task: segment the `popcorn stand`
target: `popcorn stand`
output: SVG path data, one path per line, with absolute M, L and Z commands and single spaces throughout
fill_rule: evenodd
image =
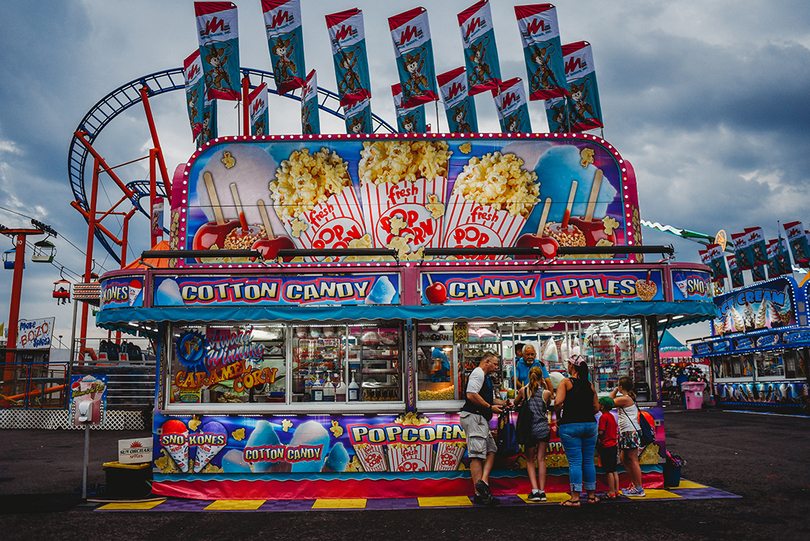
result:
M 466 376 L 484 352 L 492 349 L 505 359 L 495 379 L 501 394 L 514 393 L 514 344 L 531 343 L 552 371 L 563 372 L 565 358 L 577 352 L 587 356 L 600 394 L 609 392 L 623 374 L 654 389 L 645 406 L 657 423 L 657 444 L 642 457 L 645 486 L 662 486 L 661 454 L 664 444 L 656 336 L 658 321 L 677 316 L 704 319 L 713 315 L 708 269 L 702 265 L 644 262 L 633 168 L 605 140 L 589 135 L 447 135 L 222 137 L 202 147 L 174 174 L 170 268 L 125 269 L 103 275 L 99 326 L 150 335 L 159 347 L 154 419 L 153 493 L 190 498 L 358 498 L 471 494 L 464 435 L 458 421 Z M 518 450 L 500 457 L 491 481 L 495 493 L 527 492 L 525 460 Z M 556 436 L 548 450 L 548 489 L 568 487 L 567 461 Z

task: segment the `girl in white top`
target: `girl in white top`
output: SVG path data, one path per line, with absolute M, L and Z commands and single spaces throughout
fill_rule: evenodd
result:
M 617 416 L 619 431 L 619 447 L 621 455 L 621 461 L 627 472 L 631 482 L 630 487 L 621 491 L 626 496 L 644 497 L 645 495 L 642 485 L 642 475 L 638 460 L 642 451 L 640 439 L 640 426 L 638 420 L 639 411 L 635 401 L 636 396 L 632 379 L 624 375 L 618 381 L 618 387 L 611 392 L 610 396 L 614 401 L 617 408 Z

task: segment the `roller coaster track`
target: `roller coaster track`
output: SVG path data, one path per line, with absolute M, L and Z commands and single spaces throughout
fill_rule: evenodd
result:
M 112 91 L 93 106 L 80 122 L 75 131 L 85 132 L 87 141 L 92 144 L 111 121 L 126 110 L 142 101 L 140 89 L 146 86 L 150 98 L 168 92 L 185 89 L 185 82 L 182 68 L 175 68 L 150 74 L 131 81 Z M 87 171 L 87 162 L 89 151 L 74 134 L 68 151 L 68 175 L 75 200 L 83 210 L 89 213 L 89 198 L 86 191 L 85 176 L 92 178 L 92 170 Z M 339 97 L 336 93 L 318 87 L 318 100 L 320 109 L 343 120 L 344 116 L 340 111 Z M 140 199 L 149 196 L 149 180 L 135 180 L 126 185 L 136 195 L 131 202 L 140 212 L 148 217 L 150 212 L 140 204 Z M 243 68 L 242 74 L 249 77 L 251 89 L 258 87 L 261 83 L 266 82 L 270 93 L 280 95 L 269 84 L 273 78 L 273 72 Z M 120 264 L 120 258 L 110 241 L 101 231 L 96 230 L 96 238 L 110 255 Z M 381 132 L 396 133 L 395 129 L 381 118 L 372 113 L 372 125 L 374 133 Z M 166 196 L 162 183 L 157 182 L 157 196 Z M 301 101 L 300 97 L 285 93 L 282 97 Z

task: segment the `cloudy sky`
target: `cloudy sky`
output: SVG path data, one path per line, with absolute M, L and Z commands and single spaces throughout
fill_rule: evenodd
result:
M 560 0 L 556 2 L 563 43 L 587 40 L 592 44 L 605 126 L 604 135 L 636 169 L 642 218 L 710 234 L 724 228 L 729 234 L 762 225 L 768 238 L 776 238 L 778 221 L 810 221 L 810 135 L 807 102 L 810 83 L 810 1 L 711 0 L 668 2 L 657 0 Z M 4 2 L 4 30 L 0 35 L 4 59 L 0 67 L 0 223 L 7 226 L 29 226 L 31 216 L 57 229 L 57 267 L 29 262 L 26 268 L 21 318 L 56 317 L 56 335 L 69 340 L 73 305 L 56 306 L 50 292 L 61 271 L 74 282 L 84 267 L 87 224 L 68 204 L 73 198 L 67 174 L 68 147 L 80 120 L 104 95 L 141 76 L 176 67 L 197 47 L 192 1 L 181 0 Z M 411 0 L 302 0 L 307 69 L 318 69 L 320 87 L 336 89 L 324 15 L 355 7 L 363 9 L 372 78 L 372 111 L 394 124 L 390 87 L 397 79 L 387 17 L 421 5 Z M 182 92 L 172 92 L 153 99 L 152 106 L 170 172 L 194 151 Z M 133 107 L 104 130 L 95 145 L 111 165 L 146 156 L 151 143 L 141 107 Z M 421 3 L 429 11 L 437 73 L 463 65 L 462 46 L 455 16 L 474 0 L 445 0 Z M 503 78 L 526 75 L 513 6 L 529 2 L 492 0 L 494 24 Z M 238 0 L 242 67 L 271 70 L 259 0 Z M 271 99 L 271 133 L 300 133 L 297 102 Z M 697 244 L 646 229 L 644 244 L 675 244 L 679 261 L 698 261 Z M 137 217 L 130 235 L 129 262 L 149 246 L 145 217 Z M 499 131 L 494 105 L 486 94 L 477 97 L 480 130 Z M 0 271 L 0 322 L 8 318 L 12 271 Z M 238 112 L 225 103 L 220 109 L 220 135 L 235 133 Z M 125 182 L 147 178 L 147 163 L 142 161 L 117 170 Z M 94 255 L 96 273 L 117 268 L 115 261 L 97 245 Z M 547 131 L 542 101 L 529 104 L 534 130 Z M 120 197 L 110 182 L 103 181 L 99 205 L 108 207 Z M 323 132 L 344 133 L 342 122 L 320 115 Z M 115 217 L 103 223 L 115 234 L 120 234 L 121 221 Z M 447 129 L 442 113 L 439 129 Z

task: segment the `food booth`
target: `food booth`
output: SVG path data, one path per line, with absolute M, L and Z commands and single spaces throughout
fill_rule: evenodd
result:
M 791 276 L 783 276 L 734 290 L 714 298 L 717 312 L 711 324 L 712 336 L 692 344 L 693 355 L 710 359 L 713 395 L 718 408 L 796 413 L 806 413 L 808 401 L 808 355 L 810 343 L 810 328 L 808 324 L 808 285 L 800 287 Z
M 532 343 L 552 371 L 564 371 L 564 359 L 575 352 L 586 356 L 600 394 L 613 390 L 619 377 L 628 374 L 653 390 L 644 406 L 657 423 L 657 441 L 642 457 L 645 487 L 662 487 L 661 456 L 665 450 L 657 338 L 658 320 L 676 316 L 712 317 L 708 269 L 701 265 L 644 261 L 633 167 L 605 140 L 587 134 L 404 135 L 223 137 L 207 144 L 176 170 L 173 190 L 169 268 L 128 269 L 103 275 L 99 326 L 148 334 L 156 340 L 158 355 L 154 419 L 153 494 L 206 499 L 364 498 L 471 494 L 464 434 L 458 421 L 466 378 L 485 351 L 494 351 L 504 360 L 494 379 L 498 392 L 511 397 L 515 387 L 514 345 Z M 528 482 L 522 452 L 500 455 L 490 481 L 496 493 L 527 492 Z M 558 437 L 549 446 L 547 491 L 568 487 L 567 462 Z

